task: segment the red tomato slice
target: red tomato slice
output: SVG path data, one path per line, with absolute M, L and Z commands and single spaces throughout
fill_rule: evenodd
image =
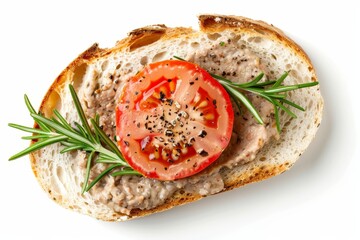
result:
M 197 65 L 185 61 L 173 60 L 168 60 L 151 64 L 127 82 L 123 88 L 119 103 L 116 110 L 116 128 L 119 148 L 131 167 L 148 177 L 163 180 L 172 180 L 187 177 L 199 172 L 216 160 L 229 143 L 234 119 L 233 111 L 229 96 L 224 88 L 204 70 Z

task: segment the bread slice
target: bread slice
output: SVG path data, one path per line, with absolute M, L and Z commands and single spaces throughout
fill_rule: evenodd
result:
M 283 84 L 294 84 L 317 81 L 315 71 L 309 58 L 300 46 L 290 39 L 280 30 L 273 26 L 261 21 L 257 21 L 242 17 L 215 15 L 199 15 L 200 31 L 189 28 L 169 28 L 164 25 L 153 25 L 134 30 L 124 39 L 118 42 L 113 48 L 102 49 L 95 44 L 85 51 L 66 68 L 53 83 L 41 103 L 40 110 L 47 117 L 52 116 L 52 111 L 56 108 L 70 121 L 78 121 L 67 86 L 73 83 L 83 104 L 87 104 L 84 89 L 84 81 L 91 85 L 87 79 L 100 79 L 109 73 L 109 69 L 121 68 L 123 80 L 132 75 L 149 63 L 171 58 L 174 54 L 187 59 L 195 49 L 208 47 L 220 39 L 232 39 L 240 42 L 252 51 L 261 59 L 261 63 L 269 70 L 268 75 L 272 78 L 278 77 L 285 71 L 291 70 L 289 76 Z M 178 191 L 157 207 L 149 209 L 133 209 L 127 214 L 121 213 L 94 198 L 89 192 L 81 196 L 81 186 L 84 180 L 84 174 L 82 167 L 85 163 L 85 154 L 80 151 L 64 154 L 59 154 L 61 147 L 58 143 L 31 154 L 31 162 L 34 173 L 43 188 L 53 200 L 63 206 L 99 219 L 109 221 L 121 221 L 136 218 L 165 210 L 180 205 L 201 199 L 203 195 Z M 303 153 L 313 139 L 321 121 L 323 106 L 323 100 L 318 87 L 299 89 L 291 93 L 290 99 L 304 107 L 306 112 L 294 111 L 299 118 L 291 119 L 285 114 L 281 114 L 282 131 L 279 140 L 272 140 L 260 150 L 253 161 L 231 168 L 223 168 L 220 172 L 224 185 L 222 192 L 254 182 L 260 181 L 279 174 L 289 169 Z M 117 98 L 117 93 L 113 93 L 113 97 Z

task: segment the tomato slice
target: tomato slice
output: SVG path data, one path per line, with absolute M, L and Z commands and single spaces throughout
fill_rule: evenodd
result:
M 228 144 L 230 140 L 234 118 L 233 111 L 229 96 L 224 88 L 203 69 L 197 65 L 189 62 L 177 60 L 168 60 L 150 64 L 126 83 L 123 88 L 116 111 L 116 130 L 119 148 L 131 167 L 148 177 L 163 180 L 173 180 L 190 176 L 204 169 L 217 159 Z

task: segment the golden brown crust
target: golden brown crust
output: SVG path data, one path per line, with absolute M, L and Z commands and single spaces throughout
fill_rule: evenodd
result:
M 127 49 L 131 51 L 162 39 L 169 39 L 178 37 L 180 35 L 190 35 L 195 32 L 190 28 L 168 28 L 164 25 L 154 25 L 136 29 L 129 33 L 129 36 L 118 42 L 115 47 L 108 49 L 100 49 L 96 43 L 80 55 L 63 71 L 50 87 L 45 96 L 40 107 L 40 112 L 48 116 L 56 106 L 56 99 L 57 91 L 63 88 L 70 75 L 73 74 L 78 67 L 85 63 L 89 63 L 95 59 L 109 54 Z M 309 66 L 312 66 L 310 59 L 300 46 L 290 39 L 279 29 L 262 21 L 256 21 L 248 18 L 233 16 L 211 15 L 199 15 L 199 22 L 201 31 L 208 33 L 220 32 L 226 30 L 230 30 L 236 32 L 241 32 L 246 31 L 259 33 L 282 42 L 287 47 L 291 48 L 303 58 L 307 62 Z M 291 163 L 280 165 L 268 165 L 264 164 L 260 167 L 254 168 L 235 176 L 232 174 L 231 170 L 224 170 L 223 174 L 225 181 L 225 188 L 222 192 L 237 188 L 250 183 L 260 181 L 279 174 L 290 168 Z M 166 210 L 176 206 L 192 202 L 201 199 L 202 195 L 187 195 L 186 193 L 178 192 L 161 206 L 148 210 L 142 210 L 138 209 L 132 210 L 129 219 L 135 218 Z M 36 160 L 32 154 L 30 157 L 33 171 L 36 177 L 38 177 L 36 166 Z M 101 219 L 104 220 L 114 220 L 126 215 L 120 214 L 113 214 L 114 219 Z M 314 74 L 313 82 L 317 79 Z M 48 192 L 44 185 L 44 190 Z

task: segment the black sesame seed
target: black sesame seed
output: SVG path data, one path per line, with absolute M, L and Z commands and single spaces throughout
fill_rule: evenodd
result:
M 125 141 L 124 140 L 124 144 L 127 146 L 129 146 L 129 142 Z
M 188 83 L 191 85 L 192 85 L 195 83 L 193 82 Z

